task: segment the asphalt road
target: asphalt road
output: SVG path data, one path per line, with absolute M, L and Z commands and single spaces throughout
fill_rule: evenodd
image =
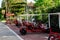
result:
M 24 40 L 20 37 L 13 31 L 7 26 L 4 24 L 0 22 L 0 40 Z

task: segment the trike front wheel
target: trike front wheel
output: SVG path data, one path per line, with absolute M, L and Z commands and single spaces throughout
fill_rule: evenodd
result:
M 52 35 L 48 37 L 48 40 L 55 40 L 55 36 Z

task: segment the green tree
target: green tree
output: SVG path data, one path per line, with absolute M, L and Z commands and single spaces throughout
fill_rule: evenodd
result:
M 2 12 L 2 8 L 0 8 L 0 20 L 4 19 L 3 18 L 2 16 L 3 16 Z
M 50 8 L 55 7 L 55 4 L 53 0 L 44 0 L 46 1 L 42 0 L 34 0 L 36 1 L 35 5 L 37 9 L 38 8 L 39 11 L 38 12 L 40 11 L 40 13 L 46 13 L 47 11 L 46 10 Z
M 35 0 L 36 4 L 35 2 L 36 10 L 37 14 L 44 14 L 53 12 L 57 12 L 60 11 L 60 0 Z M 43 20 L 47 18 L 46 17 L 42 16 Z M 39 16 L 39 18 L 40 18 L 40 17 Z M 44 18 L 43 19 L 43 17 L 44 17 Z
M 19 14 L 23 14 L 25 9 L 25 0 L 16 0 L 18 1 L 14 0 L 3 0 L 2 3 L 2 8 L 5 9 L 6 9 L 6 5 L 7 7 L 7 9 L 9 12 L 13 12 L 19 15 Z M 7 1 L 7 5 L 6 3 Z
M 47 11 L 49 8 L 55 7 L 55 4 L 53 0 L 35 0 L 36 3 L 34 5 L 36 8 L 36 10 L 35 10 L 37 14 L 48 14 Z M 39 17 L 37 17 L 41 19 L 39 20 L 46 21 L 48 16 L 49 15 L 44 15 L 46 16 L 42 15 Z
M 25 6 L 26 8 L 25 4 L 27 3 L 22 2 L 20 3 L 12 3 L 11 8 L 11 12 L 18 14 L 16 15 L 24 14 L 25 12 Z
M 53 0 L 55 4 L 55 7 L 50 8 L 46 11 L 49 13 L 53 13 L 60 12 L 60 0 Z

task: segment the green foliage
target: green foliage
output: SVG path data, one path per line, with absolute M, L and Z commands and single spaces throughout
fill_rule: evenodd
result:
M 48 13 L 55 13 L 60 12 L 60 6 L 57 6 L 55 9 L 54 7 L 47 10 Z
M 36 3 L 34 5 L 35 8 L 31 8 L 31 11 L 28 11 L 28 13 L 33 14 L 42 14 L 54 12 L 60 12 L 60 0 L 35 0 Z M 18 15 L 23 14 L 24 14 L 26 9 L 25 10 L 26 6 L 26 2 L 23 1 L 25 0 L 9 0 L 6 2 L 8 2 L 7 6 L 8 6 L 9 11 L 14 13 Z M 44 20 L 46 21 L 47 20 L 47 16 L 36 16 L 35 18 L 39 20 Z M 5 9 L 6 9 L 6 6 L 4 1 L 5 1 L 7 0 L 3 0 L 2 3 L 2 8 Z M 29 10 L 30 10 L 30 9 L 29 8 Z M 44 19 L 42 19 L 42 18 L 43 18 Z
M 60 0 L 35 0 L 36 3 L 34 5 L 36 8 L 36 10 L 35 10 L 37 14 L 42 14 L 49 13 L 53 13 L 60 12 Z M 47 16 L 43 17 L 42 15 L 42 20 L 44 21 L 45 20 L 46 21 L 47 20 Z M 38 18 L 40 18 L 39 16 Z
M 53 0 L 44 0 L 46 1 L 42 0 L 37 0 L 35 4 L 36 8 L 38 8 L 41 12 L 42 13 L 48 12 L 46 10 L 55 6 L 55 2 L 54 4 Z
M 3 18 L 2 12 L 2 8 L 0 8 L 0 20 L 4 19 Z
M 16 14 L 20 13 L 19 14 L 25 13 L 23 11 L 25 10 L 25 6 L 26 4 L 24 0 L 4 0 L 2 2 L 2 8 L 5 9 L 6 9 L 6 5 L 7 6 L 7 10 Z M 7 5 L 5 2 L 7 1 Z
M 21 3 L 12 3 L 11 10 L 11 12 L 18 14 L 16 15 L 23 14 L 25 10 L 25 4 L 27 4 L 23 2 Z

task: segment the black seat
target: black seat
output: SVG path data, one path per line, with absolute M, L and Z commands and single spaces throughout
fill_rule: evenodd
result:
M 52 30 L 51 28 L 52 32 L 55 32 L 60 33 L 60 29 L 56 28 L 52 28 Z

